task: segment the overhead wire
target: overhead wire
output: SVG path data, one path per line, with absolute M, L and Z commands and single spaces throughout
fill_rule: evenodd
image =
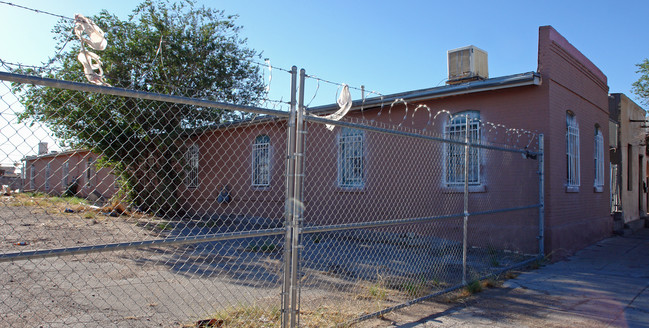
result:
M 0 4 L 4 4 L 7 5 L 26 10 L 32 11 L 37 13 L 49 15 L 55 17 L 72 21 L 74 21 L 74 18 L 69 17 L 53 13 L 50 12 L 37 9 L 31 8 L 24 6 L 0 0 Z

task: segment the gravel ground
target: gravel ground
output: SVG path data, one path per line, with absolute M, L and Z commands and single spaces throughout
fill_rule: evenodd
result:
M 281 307 L 282 235 L 186 245 L 172 245 L 0 262 L 0 327 L 110 327 L 178 327 L 191 324 L 225 310 L 231 313 L 245 308 L 243 322 L 251 327 L 266 326 L 266 318 Z M 457 243 L 439 237 L 405 238 L 398 234 L 380 234 L 370 231 L 304 236 L 301 263 L 301 325 L 308 327 L 329 326 L 384 309 L 459 283 L 461 268 L 461 253 Z M 165 221 L 139 214 L 111 216 L 86 206 L 55 203 L 38 198 L 18 199 L 4 197 L 0 199 L 0 252 L 4 254 L 35 250 L 44 250 L 236 231 L 274 228 L 277 224 L 244 217 L 228 218 L 224 221 Z M 467 253 L 473 275 L 481 275 L 495 269 L 492 255 L 488 250 L 473 248 Z M 498 267 L 524 260 L 524 256 L 508 253 L 498 254 Z M 382 326 L 390 320 L 370 320 L 358 326 Z M 436 310 L 445 311 L 456 305 L 443 303 L 433 303 Z M 435 280 L 425 281 L 420 277 L 435 274 Z M 418 305 L 405 311 L 417 311 Z
M 148 327 L 156 326 L 175 327 L 209 317 L 218 310 L 243 304 L 278 305 L 281 286 L 275 277 L 261 277 L 258 273 L 264 268 L 267 272 L 279 268 L 279 261 L 270 256 L 242 251 L 243 246 L 230 242 L 212 255 L 194 252 L 196 245 L 135 249 L 47 258 L 37 258 L 0 263 L 0 327 L 85 327 L 89 326 Z M 143 218 L 130 216 L 112 217 L 90 211 L 64 214 L 61 208 L 49 205 L 17 206 L 5 197 L 0 207 L 0 252 L 6 253 L 154 239 L 164 237 L 164 229 L 142 227 Z M 221 254 L 230 252 L 245 255 L 229 258 Z

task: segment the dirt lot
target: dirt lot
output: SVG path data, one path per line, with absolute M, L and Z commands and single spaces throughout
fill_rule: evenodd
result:
M 163 245 L 51 257 L 34 257 L 26 260 L 0 261 L 0 327 L 84 327 L 88 326 L 147 327 L 177 327 L 190 326 L 203 319 L 220 317 L 224 327 L 277 327 L 280 314 L 282 274 L 282 235 L 183 245 Z M 349 235 L 314 235 L 304 238 L 301 265 L 300 324 L 304 327 L 329 327 L 459 283 L 460 257 L 457 245 L 438 238 L 422 240 L 389 240 L 381 242 L 365 233 L 361 236 Z M 23 196 L 0 198 L 0 253 L 4 255 L 33 250 L 50 250 L 72 247 L 121 243 L 216 233 L 225 231 L 273 228 L 255 220 L 241 221 L 168 221 L 138 213 L 120 215 L 68 199 Z M 464 303 L 442 300 L 412 307 L 355 325 L 362 327 L 383 327 L 412 318 L 451 311 Z M 492 264 L 482 250 L 473 249 L 469 255 L 470 260 L 482 263 L 474 268 L 488 269 Z M 429 269 L 435 269 L 440 280 L 424 281 L 420 277 Z M 520 261 L 514 254 L 502 254 L 501 263 Z
M 282 257 L 281 240 L 252 238 L 222 242 L 207 242 L 188 245 L 172 245 L 130 249 L 0 262 L 0 327 L 85 327 L 89 326 L 146 327 L 175 327 L 194 326 L 197 321 L 214 317 L 232 318 L 232 322 L 223 326 L 276 327 L 280 316 Z M 230 228 L 184 222 L 170 222 L 140 214 L 112 216 L 107 212 L 82 204 L 72 204 L 70 199 L 23 197 L 2 197 L 0 207 L 0 251 L 3 255 L 35 250 L 49 250 L 73 247 L 130 242 L 200 234 Z M 373 296 L 364 295 L 375 286 L 347 282 L 334 272 L 307 270 L 310 283 L 317 282 L 330 292 L 316 286 L 303 288 L 302 325 L 308 327 L 333 326 L 362 314 L 378 310 L 382 306 L 396 303 L 380 295 L 379 305 Z
M 217 263 L 237 260 L 225 258 L 215 251 L 213 256 L 192 253 L 196 246 L 166 246 L 46 258 L 37 258 L 0 263 L 0 327 L 75 327 L 98 326 L 149 327 L 153 326 L 176 327 L 212 316 L 218 310 L 244 303 L 255 303 L 269 306 L 278 305 L 280 286 L 276 280 L 234 277 L 234 272 L 223 272 Z M 4 253 L 147 240 L 164 237 L 165 223 L 139 215 L 109 216 L 98 210 L 67 204 L 56 204 L 38 199 L 18 202 L 16 198 L 3 197 L 0 207 L 0 251 Z M 252 253 L 249 257 L 250 264 L 269 267 L 279 265 Z M 75 208 L 74 213 L 66 213 L 65 209 Z M 228 243 L 229 248 L 238 248 L 234 243 Z

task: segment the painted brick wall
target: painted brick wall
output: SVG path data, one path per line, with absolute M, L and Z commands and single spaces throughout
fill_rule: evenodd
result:
M 551 27 L 545 26 L 539 29 L 539 70 L 542 76 L 548 96 L 546 149 L 546 251 L 558 256 L 569 254 L 611 234 L 612 222 L 609 213 L 609 194 L 608 183 L 602 192 L 596 192 L 593 187 L 594 183 L 594 143 L 595 127 L 599 126 L 605 138 L 604 144 L 608 145 L 608 89 L 605 77 L 598 68 Z M 566 162 L 566 111 L 573 112 L 579 125 L 580 149 L 580 186 L 578 192 L 569 192 L 566 188 L 567 167 Z M 609 163 L 608 152 L 605 152 L 605 163 Z M 604 180 L 608 181 L 608 170 Z

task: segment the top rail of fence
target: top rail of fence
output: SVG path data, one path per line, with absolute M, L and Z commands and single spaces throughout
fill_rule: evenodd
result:
M 285 111 L 275 110 L 251 106 L 239 105 L 194 98 L 146 92 L 121 88 L 96 85 L 85 83 L 66 81 L 35 76 L 4 72 L 0 72 L 0 80 L 18 83 L 23 83 L 69 90 L 88 92 L 156 101 L 198 106 L 203 107 L 223 109 L 237 111 L 243 111 L 257 114 L 289 118 L 289 113 Z

